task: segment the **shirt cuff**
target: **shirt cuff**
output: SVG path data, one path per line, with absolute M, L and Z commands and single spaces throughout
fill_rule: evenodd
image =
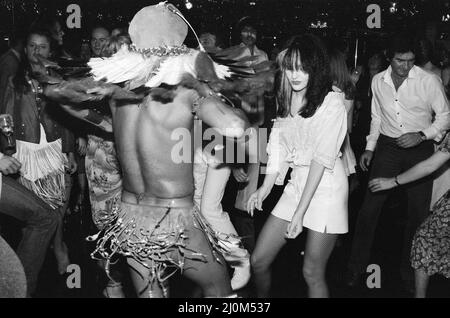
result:
M 426 136 L 426 140 L 433 140 L 433 139 L 438 142 L 442 139 L 443 135 L 444 134 L 439 133 L 439 132 L 435 127 L 431 126 L 429 128 L 425 129 L 422 131 L 425 135 Z
M 375 151 L 376 146 L 377 142 L 375 141 L 367 141 L 367 144 L 365 150 L 368 150 L 373 152 L 374 151 Z

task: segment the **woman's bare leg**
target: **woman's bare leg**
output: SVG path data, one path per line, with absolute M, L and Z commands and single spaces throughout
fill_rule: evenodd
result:
M 325 298 L 329 297 L 329 293 L 325 278 L 325 275 L 327 263 L 335 244 L 338 235 L 336 234 L 319 233 L 308 229 L 307 238 L 303 268 L 303 274 L 308 287 L 308 296 L 311 298 Z
M 59 274 L 62 275 L 66 273 L 67 268 L 70 264 L 68 249 L 63 239 L 64 220 L 70 201 L 70 197 L 72 186 L 72 180 L 70 174 L 66 174 L 65 177 L 66 194 L 65 201 L 64 205 L 58 209 L 54 213 L 58 213 L 58 223 L 57 227 L 53 241 L 54 245 L 54 251 L 57 263 L 57 269 Z
M 426 294 L 428 286 L 429 280 L 429 275 L 424 272 L 424 271 L 420 269 L 416 269 L 415 272 L 415 298 L 426 298 Z
M 254 276 L 253 276 L 256 287 L 257 297 L 265 298 L 270 296 L 271 280 L 271 266 L 275 258 L 281 249 L 287 242 L 285 236 L 289 222 L 276 217 L 272 215 L 270 215 L 265 224 L 257 240 L 255 249 L 251 257 L 251 263 Z

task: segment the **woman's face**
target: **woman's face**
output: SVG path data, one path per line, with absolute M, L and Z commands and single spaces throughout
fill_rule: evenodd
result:
M 65 33 L 64 32 L 62 28 L 60 23 L 58 22 L 56 22 L 54 26 L 53 33 L 52 31 L 52 36 L 59 45 L 63 45 L 63 38 Z
M 50 43 L 47 37 L 36 34 L 32 34 L 29 38 L 27 42 L 27 44 L 25 48 L 25 52 L 29 62 L 32 63 L 38 63 L 38 61 L 36 57 L 36 55 L 40 55 L 44 58 L 48 59 L 50 55 L 51 50 L 50 49 Z
M 286 76 L 289 82 L 292 87 L 293 91 L 298 92 L 302 91 L 303 90 L 307 87 L 309 78 L 309 74 L 305 72 L 300 68 L 296 69 L 295 68 L 291 70 L 287 69 L 285 71 Z

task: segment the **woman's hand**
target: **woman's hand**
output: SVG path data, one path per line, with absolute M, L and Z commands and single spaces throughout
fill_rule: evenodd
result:
M 299 211 L 296 211 L 292 219 L 287 228 L 286 237 L 286 238 L 291 239 L 295 239 L 303 230 L 303 219 L 304 213 Z
M 74 174 L 77 170 L 78 167 L 76 162 L 75 157 L 73 152 L 69 152 L 71 153 L 68 153 L 68 171 L 70 174 Z
M 79 137 L 76 142 L 77 142 L 77 150 L 80 156 L 84 156 L 86 155 L 87 147 L 87 140 L 85 138 Z
M 257 210 L 262 210 L 262 204 L 270 192 L 271 191 L 263 186 L 251 195 L 248 201 L 247 206 L 247 210 L 250 215 L 253 216 L 255 207 Z
M 237 182 L 244 183 L 249 181 L 248 176 L 245 172 L 243 168 L 233 168 L 232 171 L 233 175 Z
M 369 187 L 372 192 L 377 192 L 390 189 L 396 187 L 395 178 L 377 178 L 369 181 Z
M 20 169 L 21 168 L 21 164 L 16 158 L 9 156 L 5 155 L 0 158 L 0 172 L 5 175 L 13 174 L 17 173 Z

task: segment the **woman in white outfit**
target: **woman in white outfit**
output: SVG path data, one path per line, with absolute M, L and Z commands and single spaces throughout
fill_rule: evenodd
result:
M 281 52 L 278 58 L 280 73 L 277 89 L 278 116 L 271 133 L 268 147 L 269 161 L 263 185 L 249 198 L 248 210 L 252 215 L 255 208 L 261 209 L 262 201 L 267 197 L 276 181 L 280 181 L 289 164 L 293 168 L 290 180 L 277 204 L 265 224 L 258 238 L 255 250 L 251 257 L 254 278 L 258 297 L 268 297 L 271 285 L 271 276 L 270 267 L 281 248 L 285 245 L 288 239 L 294 239 L 303 231 L 303 227 L 308 228 L 303 271 L 308 287 L 309 297 L 328 297 L 328 289 L 325 280 L 325 270 L 328 259 L 333 249 L 337 236 L 348 231 L 347 213 L 348 181 L 340 155 L 340 150 L 347 132 L 347 117 L 342 93 L 332 92 L 332 83 L 329 73 L 329 63 L 326 51 L 319 39 L 309 34 L 292 38 L 287 49 Z

